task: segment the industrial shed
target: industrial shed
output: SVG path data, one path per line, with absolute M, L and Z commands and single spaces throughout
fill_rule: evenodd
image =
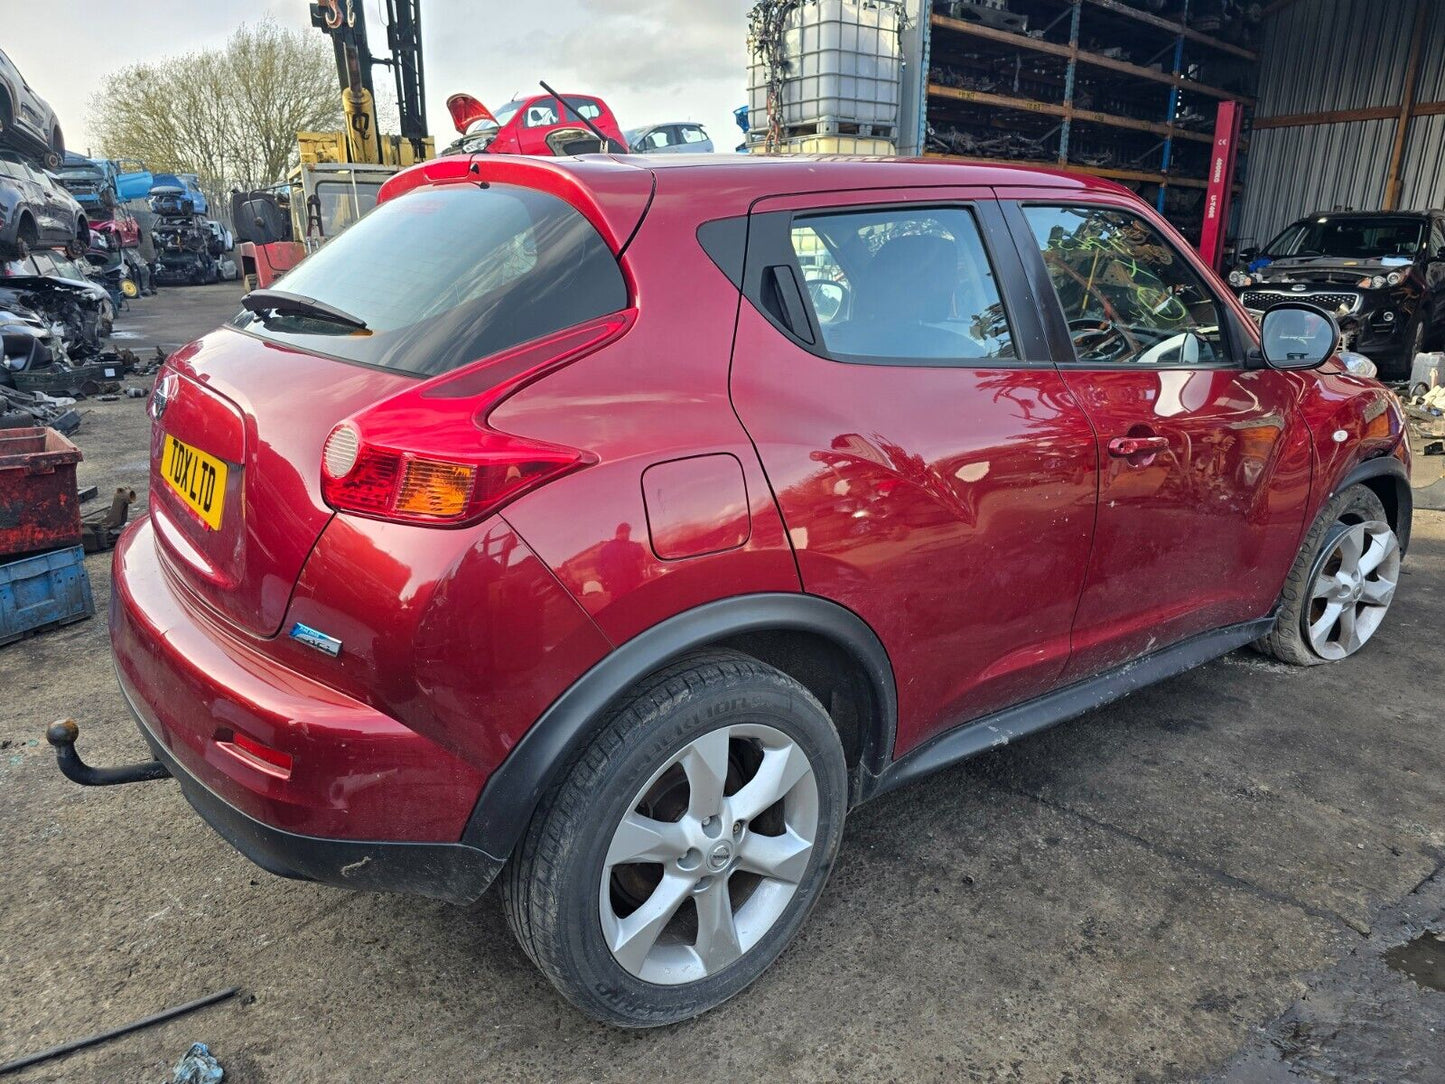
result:
M 903 70 L 899 153 L 1056 163 L 1123 182 L 1160 208 L 1189 238 L 1201 239 L 1220 105 L 1236 104 L 1242 119 L 1226 236 L 1232 245 L 1265 241 L 1290 221 L 1313 210 L 1419 208 L 1445 205 L 1445 5 L 1435 0 L 1276 0 L 1272 3 L 1196 0 L 908 0 L 901 39 Z

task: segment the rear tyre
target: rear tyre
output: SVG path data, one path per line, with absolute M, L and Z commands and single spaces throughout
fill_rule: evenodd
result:
M 1400 572 L 1401 550 L 1380 499 L 1369 488 L 1358 484 L 1337 495 L 1314 522 L 1286 581 L 1274 630 L 1253 645 L 1260 651 L 1292 665 L 1313 665 L 1343 659 L 1358 652 L 1380 627 L 1393 599 Z
M 606 726 L 539 807 L 502 880 L 505 915 L 524 950 L 570 1002 L 597 1020 L 624 1027 L 658 1026 L 696 1017 L 745 989 L 772 963 L 797 933 L 819 896 L 840 844 L 846 806 L 847 776 L 841 745 L 827 713 L 807 690 L 787 676 L 740 653 L 715 651 L 688 657 L 640 683 L 611 712 Z
M 33 221 L 27 215 L 18 226 L 15 240 L 8 246 L 9 252 L 2 254 L 7 261 L 25 260 L 38 242 L 38 231 Z

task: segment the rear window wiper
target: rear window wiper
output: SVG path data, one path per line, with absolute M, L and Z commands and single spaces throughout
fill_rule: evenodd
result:
M 340 309 L 313 298 L 276 289 L 263 288 L 251 291 L 242 298 L 242 307 L 264 319 L 268 313 L 308 317 L 360 330 L 368 330 L 366 322 Z

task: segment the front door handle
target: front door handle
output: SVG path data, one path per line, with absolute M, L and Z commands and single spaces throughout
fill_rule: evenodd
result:
M 1120 458 L 1126 458 L 1155 453 L 1168 450 L 1168 438 L 1162 436 L 1114 437 L 1107 444 L 1109 455 Z

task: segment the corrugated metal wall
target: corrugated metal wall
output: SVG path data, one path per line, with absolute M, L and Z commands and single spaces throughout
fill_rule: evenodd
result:
M 1418 102 L 1445 101 L 1445 0 L 1299 0 L 1270 20 L 1263 33 L 1256 119 L 1283 115 L 1388 107 L 1400 103 L 1417 1 L 1428 7 L 1416 97 Z M 1392 119 L 1257 130 L 1250 139 L 1243 197 L 1235 210 L 1235 236 L 1263 243 L 1292 220 L 1312 211 L 1342 206 L 1364 209 L 1380 207 L 1384 197 L 1396 122 Z M 1401 208 L 1445 206 L 1445 115 L 1415 118 L 1410 125 L 1402 176 Z

